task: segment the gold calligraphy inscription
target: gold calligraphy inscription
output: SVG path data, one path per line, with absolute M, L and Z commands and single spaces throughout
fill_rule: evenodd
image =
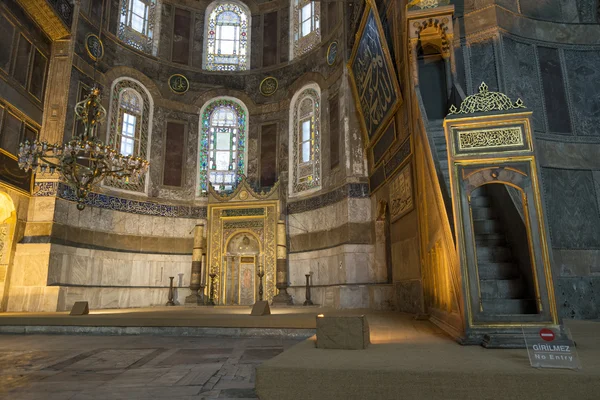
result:
M 351 67 L 355 82 L 358 101 L 367 135 L 370 140 L 374 138 L 379 129 L 386 121 L 390 113 L 397 103 L 398 99 L 393 73 L 393 68 L 389 65 L 382 42 L 373 8 L 371 7 L 358 45 L 355 58 L 352 62 Z
M 475 130 L 458 132 L 458 144 L 459 150 L 496 148 L 501 147 L 518 147 L 524 145 L 524 141 L 522 129 L 519 127 L 509 127 L 511 128 L 506 128 L 490 130 Z
M 398 217 L 410 211 L 413 207 L 412 184 L 411 169 L 411 165 L 409 162 L 391 183 L 390 188 L 390 215 L 391 219 Z

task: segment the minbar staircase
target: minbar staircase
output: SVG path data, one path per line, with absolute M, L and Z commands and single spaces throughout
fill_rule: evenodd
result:
M 471 201 L 474 233 L 476 244 L 476 251 L 483 313 L 494 315 L 525 314 L 533 314 L 537 312 L 536 305 L 531 293 L 527 289 L 527 282 L 524 277 L 507 242 L 502 222 L 496 215 L 492 206 L 492 201 L 484 186 L 472 193 Z

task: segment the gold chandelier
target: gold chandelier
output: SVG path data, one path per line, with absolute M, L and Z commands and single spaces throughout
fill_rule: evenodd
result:
M 128 182 L 132 179 L 139 180 L 147 171 L 149 164 L 147 160 L 130 155 L 124 156 L 110 146 L 103 143 L 96 134 L 96 130 L 106 117 L 106 111 L 100 101 L 100 91 L 98 87 L 93 87 L 85 99 L 75 105 L 76 119 L 81 121 L 84 127 L 82 135 L 74 136 L 69 142 L 62 144 L 50 144 L 45 141 L 28 141 L 20 144 L 18 161 L 20 168 L 34 173 L 59 172 L 63 180 L 74 190 L 77 197 L 77 209 L 81 210 L 85 209 L 85 199 L 94 186 L 98 185 L 107 177 Z

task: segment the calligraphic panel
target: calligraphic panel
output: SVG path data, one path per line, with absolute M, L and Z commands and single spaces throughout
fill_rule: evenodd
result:
M 392 220 L 401 216 L 413 209 L 412 180 L 411 165 L 409 162 L 392 181 L 390 185 L 390 216 Z
M 356 105 L 360 116 L 361 124 L 365 137 L 365 143 L 368 147 L 376 140 L 402 101 L 401 95 L 395 71 L 384 37 L 383 31 L 376 8 L 372 1 L 368 0 L 351 57 L 348 64 Z

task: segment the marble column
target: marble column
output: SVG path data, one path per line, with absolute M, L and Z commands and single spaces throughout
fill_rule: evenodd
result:
M 202 273 L 204 258 L 204 239 L 203 235 L 204 229 L 204 224 L 200 223 L 195 226 L 194 235 L 194 241 L 192 257 L 192 262 L 190 282 L 191 295 L 187 296 L 185 300 L 185 304 L 191 304 L 204 305 L 204 285 L 202 285 Z
M 292 297 L 287 292 L 288 283 L 287 264 L 287 256 L 286 233 L 286 225 L 284 220 L 279 220 L 277 227 L 277 248 L 276 255 L 277 259 L 276 270 L 276 286 L 279 292 L 276 296 L 273 297 L 273 304 L 286 305 L 292 305 L 293 303 Z

